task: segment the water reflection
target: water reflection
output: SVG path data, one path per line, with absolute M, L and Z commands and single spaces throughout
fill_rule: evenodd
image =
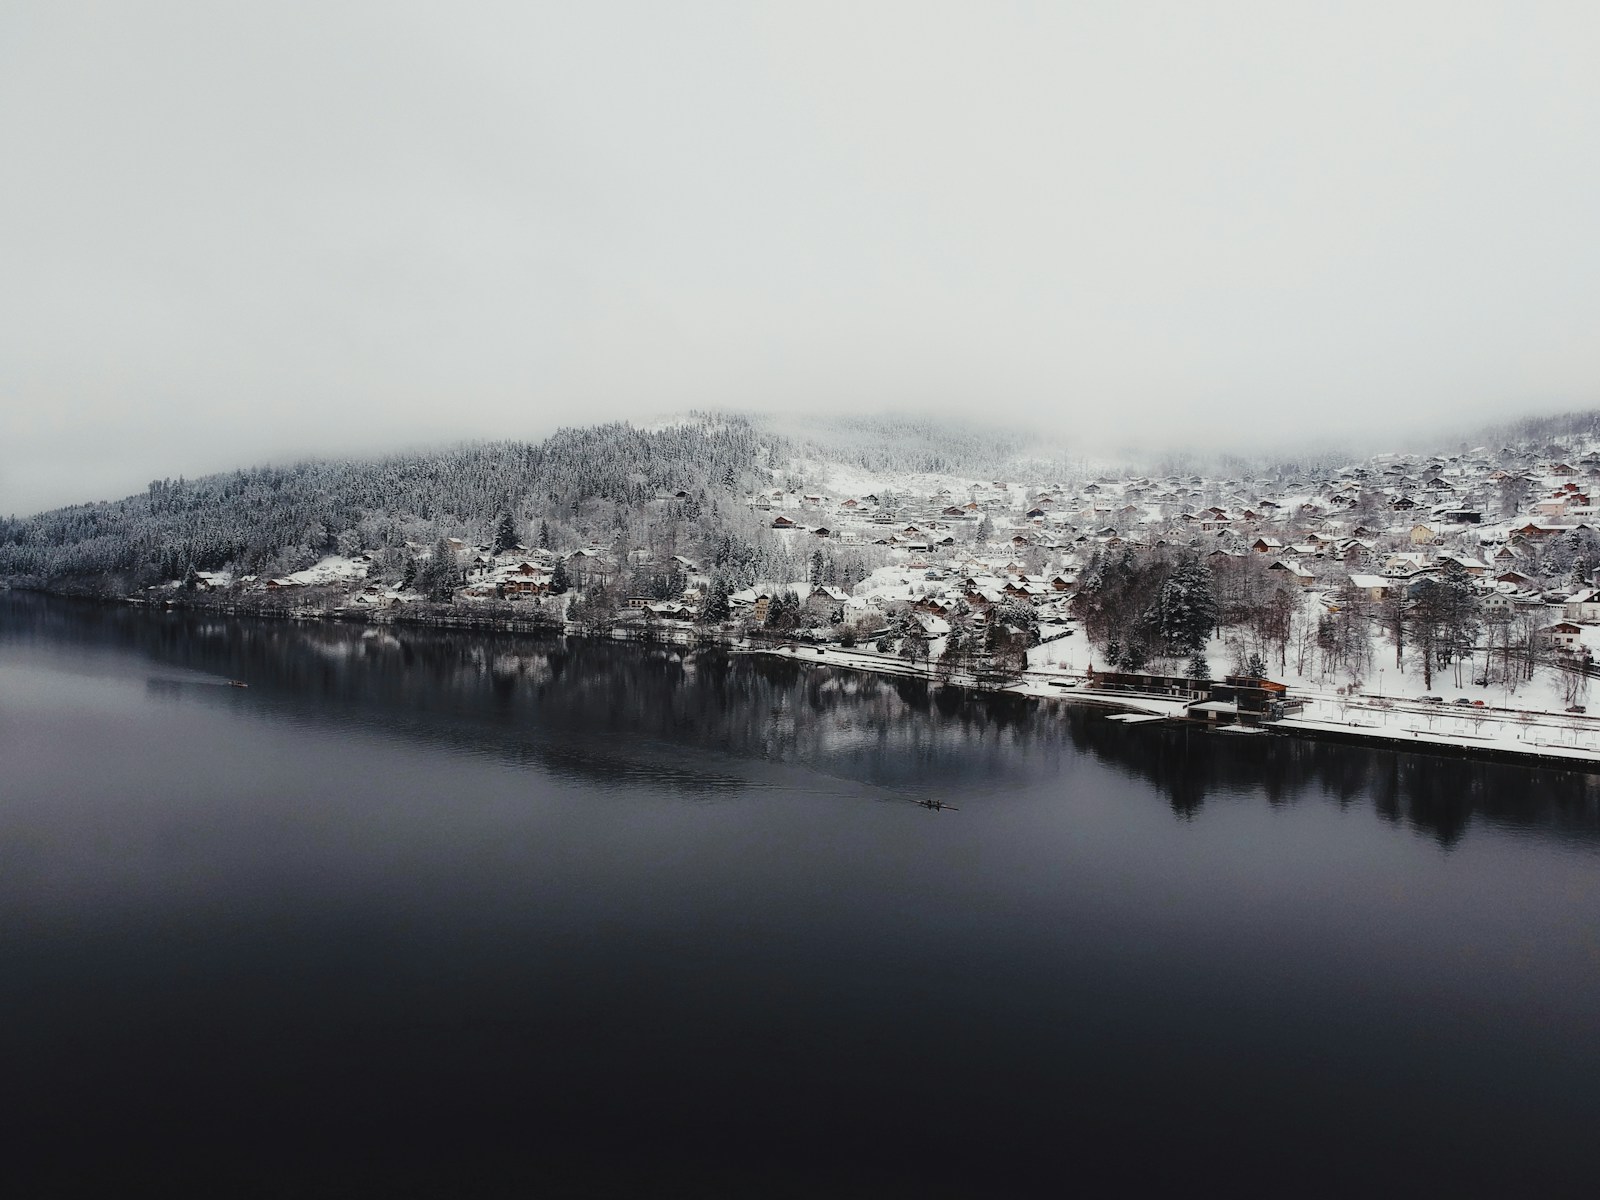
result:
M 1321 1171 L 1332 1195 L 1397 1185 L 1543 1196 L 1591 1182 L 1585 1107 L 1599 1063 L 1593 785 L 1586 778 L 1325 745 L 1109 722 L 1102 713 L 720 652 L 205 618 L 0 597 L 0 1053 L 10 1084 L 0 1119 L 53 1183 L 61 1164 L 104 1163 L 82 1194 L 116 1194 L 144 1157 L 174 1172 L 208 1149 L 226 1174 L 206 1194 L 239 1195 L 259 1164 L 292 1182 L 253 1194 L 486 1194 L 461 1171 L 534 1164 L 546 1173 L 503 1194 L 663 1194 L 729 1170 L 729 1183 L 696 1194 L 1060 1195 L 1063 1162 L 1095 1191 L 1127 1192 L 1141 1164 L 1163 1190 L 1193 1184 L 1194 1163 L 1212 1163 L 1253 1192 Z M 1458 1136 L 1451 1154 L 1417 1155 L 1403 1137 L 1418 1115 Z M 585 1187 L 594 1163 L 642 1163 L 640 1179 Z M 366 1173 L 361 1158 L 401 1163 L 410 1193 Z M 914 797 L 955 804 L 954 815 L 911 809 Z M 305 1190 L 348 1170 L 356 1183 Z
M 1232 737 L 1172 726 L 1124 726 L 1091 709 L 1006 696 L 976 695 L 910 680 L 839 671 L 716 649 L 624 645 L 576 639 L 232 619 L 60 602 L 13 594 L 0 598 L 0 639 L 72 643 L 140 654 L 162 668 L 146 685 L 151 696 L 241 707 L 282 720 L 324 726 L 344 725 L 519 762 L 616 786 L 642 779 L 685 795 L 714 796 L 749 787 L 759 766 L 792 763 L 876 793 L 956 805 L 1059 775 L 1080 754 L 1156 786 L 1182 820 L 1200 819 L 1208 802 L 1260 798 L 1275 806 L 1313 801 L 1369 806 L 1379 818 L 1455 846 L 1475 822 L 1563 839 L 1600 840 L 1600 781 L 1586 773 L 1510 766 L 1275 737 Z M 707 751 L 727 762 L 726 772 L 706 768 Z M 227 688 L 229 678 L 248 681 L 249 690 Z

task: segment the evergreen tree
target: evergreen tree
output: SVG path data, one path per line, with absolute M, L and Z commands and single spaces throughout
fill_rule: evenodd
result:
M 550 534 L 548 521 L 541 519 L 538 540 L 539 549 L 550 550 Z
M 1155 601 L 1145 613 L 1144 625 L 1168 654 L 1197 653 L 1218 622 L 1218 609 L 1211 571 L 1196 559 L 1187 559 L 1176 567 L 1161 586 Z
M 517 543 L 514 523 L 511 515 L 508 511 L 502 515 L 498 524 L 493 544 L 494 553 L 501 554 L 511 550 Z
M 967 630 L 958 620 L 952 620 L 950 630 L 938 666 L 940 674 L 946 678 L 954 671 L 960 669 L 965 665 L 967 656 Z
M 1187 666 L 1185 674 L 1188 678 L 1198 681 L 1207 681 L 1211 679 L 1209 663 L 1203 654 L 1197 652 L 1191 658 Z
M 191 592 L 197 590 L 199 583 L 198 575 L 192 562 L 188 567 L 182 582 L 182 589 Z
M 928 658 L 929 642 L 925 632 L 919 623 L 913 622 L 902 638 L 900 649 L 900 657 L 912 663 Z
M 564 562 L 558 561 L 555 566 L 550 579 L 549 586 L 550 592 L 555 595 L 562 595 L 570 590 L 571 582 Z
M 710 624 L 720 623 L 729 619 L 731 612 L 729 600 L 729 588 L 725 579 L 719 574 L 712 579 L 701 614 L 701 621 Z
M 457 571 L 454 552 L 445 538 L 441 537 L 436 543 L 428 561 L 420 570 L 417 581 L 420 590 L 432 601 L 441 602 L 451 600 L 457 581 Z
M 419 569 L 417 560 L 413 554 L 408 553 L 405 558 L 402 575 L 401 587 L 404 591 L 412 588 L 417 579 Z
M 1245 665 L 1244 674 L 1249 678 L 1263 679 L 1267 677 L 1268 667 L 1266 661 L 1259 652 L 1252 652 L 1249 656 Z

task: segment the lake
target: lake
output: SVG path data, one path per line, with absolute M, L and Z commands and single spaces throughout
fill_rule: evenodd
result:
M 1592 1108 L 1600 1075 L 1600 787 L 1588 776 L 1289 740 L 1113 723 L 1101 712 L 710 650 L 156 613 L 0 593 L 0 1011 L 6 1175 L 46 1193 L 118 1194 L 134 1180 L 220 1195 L 588 1194 L 1029 1196 L 1160 1186 L 1284 1193 L 1591 1194 L 1599 1161 Z

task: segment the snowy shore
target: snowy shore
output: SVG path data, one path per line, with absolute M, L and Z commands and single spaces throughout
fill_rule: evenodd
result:
M 533 633 L 689 645 L 713 645 L 739 652 L 767 654 L 799 662 L 883 674 L 972 689 L 1096 706 L 1151 718 L 1186 722 L 1184 701 L 1167 697 L 1098 690 L 1088 686 L 1091 647 L 1073 637 L 1034 648 L 1022 679 L 1000 685 L 960 672 L 946 674 L 934 665 L 936 654 L 916 663 L 877 650 L 791 642 L 772 643 L 684 623 L 662 622 L 645 631 L 636 625 L 593 634 L 570 622 L 560 626 L 481 611 L 412 610 L 397 622 L 391 612 L 298 612 L 286 607 L 206 603 L 172 604 L 198 612 L 297 620 L 341 620 L 487 632 Z M 1293 685 L 1291 694 L 1305 704 L 1301 712 L 1261 727 L 1272 734 L 1357 742 L 1407 750 L 1600 771 L 1600 716 L 1474 703 L 1433 703 L 1369 695 L 1344 695 Z
M 1265 724 L 1262 729 L 1270 734 L 1358 742 L 1416 751 L 1600 771 L 1600 718 L 1530 710 L 1391 701 L 1379 697 L 1306 696 L 1303 713 Z M 1086 675 L 1053 665 L 1031 667 L 1019 682 L 991 688 L 959 674 L 946 678 L 930 666 L 914 664 L 888 654 L 791 643 L 753 650 L 808 663 L 861 670 L 1045 699 L 1113 708 L 1129 713 L 1186 722 L 1184 701 L 1155 696 L 1103 691 L 1088 687 Z

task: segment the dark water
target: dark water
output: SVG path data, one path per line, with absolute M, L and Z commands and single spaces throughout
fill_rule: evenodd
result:
M 125 1194 L 133 1183 L 219 1195 L 1042 1195 L 1166 1186 L 1247 1193 L 1593 1194 L 1600 1070 L 1600 788 L 1584 777 L 1329 746 L 1123 726 L 1084 710 L 928 691 L 914 684 L 709 652 L 192 618 L 0 596 L 0 1168 L 35 1193 Z M 960 807 L 940 814 L 910 803 L 929 796 Z

